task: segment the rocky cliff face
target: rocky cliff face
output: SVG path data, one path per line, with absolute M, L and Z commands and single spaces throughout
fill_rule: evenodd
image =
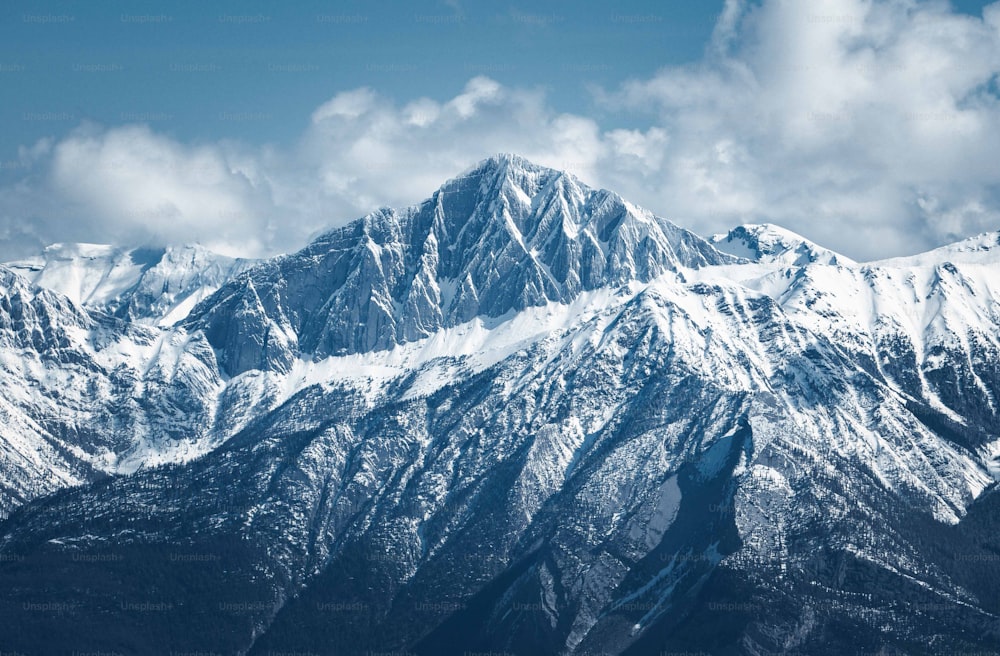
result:
M 4 384 L 0 399 L 4 420 L 0 426 L 0 460 L 3 480 L 0 489 L 0 515 L 21 502 L 66 486 L 90 481 L 108 473 L 125 472 L 166 459 L 190 457 L 207 449 L 206 441 L 211 443 L 215 401 L 222 383 L 211 348 L 202 335 L 189 335 L 181 331 L 167 333 L 83 309 L 65 297 L 33 286 L 10 270 L 0 267 L 0 363 Z
M 231 376 L 252 369 L 287 371 L 294 359 L 303 353 L 315 358 L 388 349 L 479 317 L 495 318 L 550 302 L 569 302 L 583 291 L 634 281 L 647 281 L 666 272 L 734 261 L 691 233 L 634 206 L 610 192 L 591 190 L 568 174 L 541 168 L 512 155 L 487 160 L 467 174 L 448 182 L 424 204 L 400 211 L 384 209 L 324 236 L 299 253 L 272 261 L 223 287 L 218 296 L 196 308 L 185 324 L 190 330 L 202 329 L 220 353 L 223 367 Z
M 128 391 L 103 394 L 123 428 L 106 448 L 118 461 L 171 464 L 99 480 L 22 505 L 0 527 L 1 644 L 26 652 L 41 643 L 51 650 L 459 654 L 474 652 L 559 654 L 764 653 L 939 653 L 1000 648 L 996 515 L 998 271 L 994 234 L 915 258 L 859 265 L 786 233 L 753 226 L 731 233 L 758 240 L 755 252 L 725 255 L 696 236 L 563 174 L 505 155 L 482 163 L 414 209 L 380 212 L 322 237 L 299 253 L 267 261 L 226 283 L 174 330 L 141 328 L 86 311 L 56 295 L 29 289 L 14 275 L 4 299 L 31 297 L 32 321 L 21 324 L 13 300 L 1 306 L 4 362 L 48 361 L 49 379 L 90 358 L 80 379 L 99 381 L 116 356 L 136 377 Z M 69 423 L 75 401 L 49 392 L 47 410 L 19 409 L 26 422 L 48 414 Z M 202 457 L 190 461 L 163 447 L 128 450 L 137 438 L 142 445 L 194 443 Z M 36 481 L 47 469 L 13 465 L 5 480 Z M 11 375 L 5 403 L 36 380 Z M 35 494 L 94 477 L 73 474 Z

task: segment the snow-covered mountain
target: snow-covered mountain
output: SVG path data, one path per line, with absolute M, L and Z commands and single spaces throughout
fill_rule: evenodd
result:
M 989 233 L 921 255 L 864 264 L 809 263 L 798 266 L 744 266 L 713 270 L 705 279 L 722 278 L 773 298 L 794 321 L 822 334 L 848 352 L 865 370 L 882 379 L 909 402 L 923 404 L 965 432 L 976 434 L 971 440 L 977 447 L 1000 438 L 997 406 L 1000 357 L 1000 338 L 995 326 L 1000 325 L 1000 290 L 998 233 Z M 991 453 L 996 447 L 984 446 Z
M 708 240 L 717 250 L 754 262 L 802 266 L 811 263 L 852 265 L 853 261 L 844 256 L 822 247 L 788 230 L 772 224 L 746 224 L 737 227 L 725 234 L 715 235 Z
M 487 161 L 448 183 L 422 204 L 399 211 L 384 209 L 323 236 L 298 254 L 271 260 L 231 283 L 193 311 L 185 324 L 190 330 L 202 329 L 220 353 L 222 366 L 231 376 L 252 369 L 287 370 L 302 352 L 315 358 L 384 349 L 428 337 L 444 327 L 452 327 L 479 317 L 493 319 L 552 301 L 568 303 L 584 291 L 633 281 L 646 282 L 666 272 L 736 261 L 693 234 L 632 205 L 614 193 L 590 189 L 568 174 L 540 167 L 515 156 L 505 155 Z
M 261 263 L 224 283 L 173 329 L 137 325 L 83 309 L 65 297 L 33 289 L 11 272 L 0 298 L 0 350 L 9 383 L 0 397 L 25 422 L 56 418 L 79 431 L 84 398 L 99 398 L 121 430 L 106 447 L 109 478 L 63 476 L 34 494 L 11 495 L 13 504 L 78 480 L 86 484 L 22 505 L 0 527 L 0 644 L 28 653 L 33 648 L 179 653 L 650 654 L 675 653 L 939 653 L 1000 648 L 998 497 L 993 491 L 998 439 L 1000 258 L 994 234 L 910 259 L 858 264 L 773 226 L 744 226 L 712 244 L 609 193 L 510 155 L 484 161 L 413 209 L 382 210 L 325 235 L 299 252 Z M 41 441 L 68 450 L 97 439 L 61 427 L 48 438 L 18 430 L 0 437 L 25 453 Z M 57 460 L 45 454 L 5 464 L 5 479 L 38 483 Z M 118 370 L 129 384 L 101 387 Z
M 22 502 L 64 487 L 91 481 L 110 473 L 124 473 L 165 461 L 187 460 L 208 450 L 219 441 L 214 439 L 215 410 L 222 383 L 211 348 L 202 334 L 189 335 L 180 330 L 167 332 L 86 310 L 65 297 L 37 287 L 10 270 L 0 266 L 0 374 L 3 380 L 0 408 L 0 517 Z
M 38 256 L 6 264 L 10 268 L 38 286 L 63 294 L 78 304 L 136 322 L 167 326 L 184 319 L 193 307 L 232 278 L 255 264 L 252 260 L 234 259 L 217 254 L 197 245 L 178 247 L 128 249 L 104 245 L 75 243 L 50 245 Z

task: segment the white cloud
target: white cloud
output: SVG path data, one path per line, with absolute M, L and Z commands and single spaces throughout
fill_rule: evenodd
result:
M 306 184 L 319 192 L 305 198 L 346 213 L 334 218 L 353 216 L 381 205 L 397 205 L 420 201 L 447 179 L 485 157 L 500 152 L 516 152 L 542 164 L 594 174 L 594 168 L 606 146 L 597 123 L 590 119 L 556 112 L 548 106 L 544 93 L 539 90 L 508 88 L 487 77 L 475 77 L 454 98 L 442 103 L 423 97 L 401 106 L 368 90 L 347 92 L 337 95 L 323 107 L 358 106 L 357 97 L 364 97 L 365 111 L 346 114 L 318 110 L 295 158 L 305 167 L 299 172 L 312 177 Z M 302 214 L 312 213 L 303 207 Z
M 356 119 L 373 110 L 377 101 L 377 96 L 371 89 L 363 88 L 339 94 L 319 107 L 313 112 L 312 119 L 313 123 L 318 123 L 327 120 L 345 119 L 347 120 Z
M 82 241 L 133 244 L 153 244 L 199 242 L 226 254 L 261 253 L 269 248 L 271 228 L 267 222 L 270 195 L 255 172 L 258 162 L 256 154 L 241 154 L 238 146 L 223 144 L 186 146 L 140 125 L 104 129 L 85 124 L 58 142 L 46 140 L 20 150 L 22 159 L 30 173 L 17 184 L 0 189 L 0 229 L 5 238 L 4 251 L 9 257 L 54 241 Z
M 5 240 L 0 257 L 10 257 L 55 241 L 90 241 L 135 244 L 200 242 L 222 252 L 264 256 L 301 247 L 315 232 L 337 226 L 384 205 L 399 206 L 421 201 L 446 180 L 485 157 L 500 152 L 516 152 L 547 166 L 572 169 L 593 178 L 606 142 L 594 120 L 553 111 L 541 90 L 509 88 L 487 77 L 475 77 L 456 96 L 444 102 L 422 98 L 400 105 L 368 88 L 340 92 L 312 112 L 310 124 L 298 143 L 283 149 L 242 146 L 231 142 L 188 145 L 139 125 L 104 128 L 86 124 L 59 141 L 47 140 L 22 151 L 34 168 L 20 183 L 0 189 L 0 229 Z
M 259 249 L 264 226 L 253 180 L 221 146 L 184 146 L 152 132 L 146 126 L 129 126 L 106 131 L 80 130 L 53 148 L 51 164 L 51 184 L 69 203 L 86 209 L 86 214 L 94 217 L 110 240 L 132 241 L 156 238 L 168 241 L 199 240 L 221 250 L 252 251 Z
M 953 13 L 945 2 L 821 0 L 806 3 L 789 0 L 772 0 L 745 10 L 739 2 L 728 2 L 715 36 L 726 41 L 695 66 L 665 69 L 651 79 L 632 81 L 602 99 L 615 109 L 649 110 L 670 136 L 672 147 L 659 189 L 636 189 L 636 198 L 702 231 L 721 230 L 738 220 L 773 220 L 825 243 L 861 258 L 918 250 L 979 231 L 1000 228 L 995 221 L 996 188 L 1000 178 L 1000 108 L 991 88 L 1000 69 L 1000 4 L 987 8 L 985 20 Z
M 987 8 L 982 19 L 954 13 L 945 2 L 906 0 L 726 1 L 703 60 L 597 92 L 596 99 L 609 113 L 602 125 L 592 118 L 556 111 L 542 89 L 510 87 L 486 77 L 474 77 L 451 99 L 415 98 L 400 104 L 368 88 L 340 92 L 315 110 L 300 142 L 281 148 L 222 143 L 184 144 L 143 126 L 83 127 L 60 139 L 48 139 L 21 149 L 22 179 L 0 188 L 0 230 L 8 250 L 59 240 L 165 243 L 198 240 L 212 247 L 258 255 L 293 249 L 318 230 L 338 225 L 383 205 L 402 205 L 422 200 L 446 179 L 496 152 L 516 152 L 545 165 L 571 170 L 588 182 L 609 188 L 704 235 L 747 221 L 774 221 L 859 259 L 914 252 L 1000 225 L 1000 102 L 995 95 L 1000 67 L 1000 3 Z M 614 124 L 618 111 L 628 118 L 629 129 Z

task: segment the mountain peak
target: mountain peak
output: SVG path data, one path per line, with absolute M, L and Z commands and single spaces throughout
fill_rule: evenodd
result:
M 469 191 L 478 182 L 478 193 L 482 196 L 507 196 L 507 200 L 529 201 L 543 188 L 555 180 L 568 175 L 561 171 L 536 164 L 520 156 L 508 153 L 501 153 L 481 161 L 458 176 L 448 181 L 439 189 L 439 193 L 452 194 L 462 190 Z
M 83 306 L 140 322 L 170 324 L 182 319 L 195 304 L 212 293 L 228 279 L 252 265 L 252 261 L 238 260 L 217 254 L 198 244 L 189 244 L 178 246 L 129 248 L 102 244 L 82 243 L 57 243 L 49 246 L 36 256 L 7 264 L 8 267 L 35 285 L 63 294 Z
M 585 291 L 649 280 L 666 272 L 734 261 L 694 234 L 629 203 L 613 192 L 592 189 L 573 177 L 514 155 L 502 154 L 484 160 L 464 174 L 450 180 L 422 204 L 399 211 L 383 209 L 327 234 L 303 250 L 230 285 L 211 303 L 195 309 L 192 326 L 205 329 L 211 342 L 226 355 L 225 367 L 233 375 L 251 368 L 286 368 L 302 352 L 317 356 L 382 350 L 430 336 L 439 330 L 481 317 L 495 318 L 551 302 L 569 302 Z M 257 292 L 257 314 L 235 310 L 251 282 Z M 265 335 L 253 344 L 234 336 L 255 334 Z M 232 317 L 238 315 L 247 325 L 234 327 Z M 349 312 L 330 313 L 333 307 L 351 307 Z
M 546 170 L 554 170 L 543 167 L 519 155 L 511 153 L 498 153 L 483 160 L 482 160 L 468 170 L 468 172 L 478 172 L 495 171 L 515 169 L 535 171 Z
M 809 264 L 849 265 L 854 264 L 853 260 L 816 244 L 802 236 L 774 224 L 764 223 L 760 224 L 745 224 L 732 229 L 728 233 L 715 235 L 709 240 L 715 248 L 735 256 L 761 263 L 777 263 L 798 266 Z

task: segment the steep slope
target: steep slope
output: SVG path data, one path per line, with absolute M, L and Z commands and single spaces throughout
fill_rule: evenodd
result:
M 135 425 L 174 427 L 171 445 L 195 435 L 191 462 L 160 446 L 135 453 L 165 453 L 164 466 L 97 481 L 24 504 L 0 525 L 0 646 L 27 653 L 34 649 L 147 653 L 514 653 L 571 654 L 957 653 L 1000 649 L 1000 600 L 992 587 L 1000 545 L 990 522 L 999 421 L 996 412 L 999 259 L 988 236 L 907 261 L 857 264 L 772 226 L 743 227 L 729 243 L 737 258 L 609 193 L 511 155 L 484 161 L 413 209 L 380 211 L 322 237 L 301 252 L 262 263 L 224 284 L 171 332 L 129 326 L 11 280 L 52 316 L 4 331 L 13 361 L 50 349 L 53 373 L 65 362 L 111 357 L 99 325 L 182 346 L 176 360 L 206 375 L 162 376 L 179 383 L 174 400 L 199 388 L 206 409 L 164 411 Z M 71 416 L 74 396 L 28 416 Z M 147 372 L 150 351 L 134 348 L 128 366 Z M 18 374 L 10 380 L 20 390 L 45 381 Z M 155 431 L 118 433 L 120 445 Z M 28 343 L 51 333 L 71 341 Z
M 715 607 L 748 609 L 738 634 L 770 652 L 797 629 L 804 652 L 823 654 L 821 634 L 849 618 L 863 635 L 901 646 L 935 631 L 941 644 L 962 648 L 965 622 L 884 628 L 877 601 L 829 586 L 814 587 L 818 548 L 833 559 L 851 556 L 885 577 L 885 590 L 907 589 L 944 615 L 962 609 L 984 618 L 976 597 L 919 554 L 912 536 L 892 528 L 898 516 L 955 521 L 990 480 L 969 454 L 935 435 L 908 412 L 902 400 L 827 341 L 790 321 L 775 302 L 734 285 L 685 284 L 669 276 L 614 296 L 585 294 L 571 311 L 559 303 L 526 311 L 518 328 L 461 326 L 432 338 L 365 357 L 371 372 L 411 363 L 370 390 L 365 375 L 308 386 L 212 454 L 186 467 L 154 471 L 61 495 L 18 512 L 4 527 L 2 550 L 13 563 L 0 569 L 5 590 L 6 643 L 22 649 L 59 619 L 59 634 L 89 649 L 107 649 L 128 637 L 138 652 L 172 649 L 276 651 L 462 653 L 473 651 L 568 653 L 622 652 L 661 626 Z M 45 570 L 45 589 L 73 598 L 83 612 L 24 612 L 43 599 L 30 573 Z M 760 605 L 769 597 L 817 607 L 813 627 L 796 627 L 800 614 L 769 616 Z M 467 342 L 478 331 L 480 343 L 507 353 L 493 364 L 477 355 L 433 356 Z M 721 576 L 739 576 L 746 596 L 723 599 L 711 583 Z M 177 632 L 171 626 L 202 626 L 215 608 L 226 631 Z M 359 356 L 346 355 L 328 361 L 329 371 L 358 371 Z M 154 605 L 164 612 L 131 612 L 121 599 Z M 196 578 L 197 595 L 178 583 Z M 87 580 L 86 594 L 69 589 Z
M 809 329 L 823 333 L 851 353 L 859 364 L 897 390 L 931 427 L 968 447 L 980 449 L 987 458 L 995 455 L 1000 429 L 997 400 L 1000 390 L 1000 339 L 996 328 L 1000 323 L 1000 251 L 997 233 L 978 237 L 919 256 L 862 264 L 831 264 L 813 263 L 788 267 L 778 263 L 720 268 L 696 273 L 706 280 L 735 280 L 776 300 L 789 315 Z
M 515 156 L 505 155 L 486 160 L 465 175 L 450 181 L 421 205 L 400 211 L 384 209 L 324 236 L 299 253 L 270 261 L 226 285 L 214 298 L 195 309 L 184 325 L 190 330 L 202 329 L 220 354 L 220 364 L 230 376 L 253 369 L 287 371 L 298 355 L 326 356 L 380 350 L 422 338 L 478 316 L 497 318 L 551 301 L 568 302 L 584 291 L 634 280 L 647 281 L 665 272 L 735 261 L 691 233 L 634 206 L 611 192 L 590 189 L 568 174 L 539 167 Z
M 222 384 L 211 348 L 203 336 L 179 331 L 168 333 L 87 311 L 61 295 L 37 288 L 7 268 L 0 267 L 0 377 L 4 381 L 0 401 L 0 517 L 22 502 L 60 488 L 89 481 L 107 473 L 127 471 L 162 460 L 187 459 L 209 448 L 213 429 L 215 405 Z
M 253 265 L 255 261 L 229 258 L 195 245 L 157 249 L 127 249 L 95 244 L 53 244 L 37 257 L 10 263 L 6 265 L 38 286 L 63 294 L 78 304 L 136 322 L 167 326 L 182 320 L 193 307 L 232 278 Z

